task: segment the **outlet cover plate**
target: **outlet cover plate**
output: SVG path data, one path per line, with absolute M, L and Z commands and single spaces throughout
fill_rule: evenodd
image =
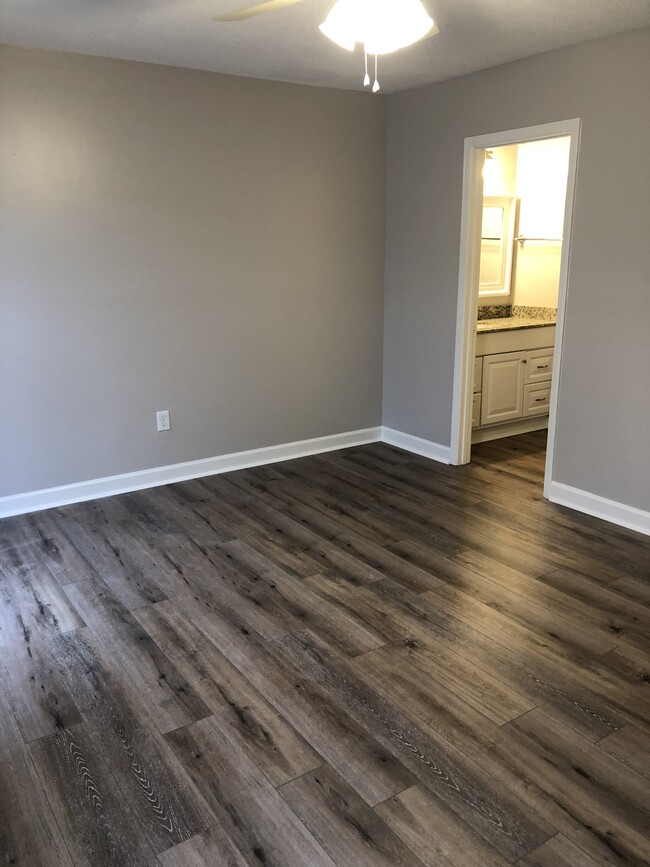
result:
M 157 427 L 158 432 L 169 431 L 171 427 L 170 416 L 170 410 L 165 410 L 163 411 L 159 411 L 156 413 Z

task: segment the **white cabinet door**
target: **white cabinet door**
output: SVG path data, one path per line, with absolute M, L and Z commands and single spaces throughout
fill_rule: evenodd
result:
M 532 350 L 526 351 L 526 365 L 525 380 L 526 384 L 531 383 L 542 382 L 551 380 L 553 369 L 553 359 L 554 351 L 552 347 L 551 348 Z
M 473 395 L 472 410 L 472 427 L 474 428 L 480 426 L 481 412 L 481 393 L 477 393 Z
M 473 393 L 475 394 L 481 392 L 483 361 L 483 357 L 477 357 L 476 356 L 474 366 Z
M 523 413 L 524 417 L 528 417 L 541 415 L 545 415 L 549 413 L 551 385 L 550 381 L 538 384 L 534 383 L 524 386 L 524 404 Z
M 505 422 L 516 419 L 521 418 L 523 414 L 523 389 L 526 353 L 521 351 L 483 357 L 481 424 L 484 425 Z

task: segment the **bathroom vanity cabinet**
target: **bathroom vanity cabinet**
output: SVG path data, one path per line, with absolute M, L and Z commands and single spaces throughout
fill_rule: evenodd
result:
M 522 329 L 515 331 L 478 334 L 474 371 L 473 422 L 473 441 L 477 442 L 539 429 L 546 427 L 549 412 L 555 335 L 555 325 L 540 328 Z

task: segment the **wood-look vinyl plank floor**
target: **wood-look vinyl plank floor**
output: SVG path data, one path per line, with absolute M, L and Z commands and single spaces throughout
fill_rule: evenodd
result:
M 546 437 L 541 432 L 474 446 L 472 464 L 457 468 L 437 464 L 379 443 L 0 521 L 0 863 L 20 867 L 260 867 L 506 867 L 583 867 L 650 864 L 650 664 L 650 539 L 548 503 L 542 495 Z

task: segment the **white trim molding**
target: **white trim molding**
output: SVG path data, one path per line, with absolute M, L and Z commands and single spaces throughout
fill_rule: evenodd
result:
M 382 441 L 382 427 L 377 427 L 223 455 L 210 458 L 128 473 L 4 497 L 0 497 L 0 518 L 32 512 L 198 478 L 327 452 Z
M 444 464 L 451 464 L 451 448 L 422 438 L 386 427 L 376 427 L 213 457 L 205 459 L 128 473 L 4 497 L 0 498 L 0 519 L 8 517 L 194 479 L 377 442 L 381 442 Z M 548 498 L 553 502 L 650 536 L 650 513 L 553 481 L 548 491 Z
M 451 459 L 451 452 L 450 447 L 441 445 L 434 442 L 389 428 L 383 426 L 381 436 L 381 441 L 404 450 L 445 464 L 449 464 Z
M 504 423 L 481 428 L 481 427 L 473 429 L 471 441 L 472 445 L 486 442 L 505 437 L 518 435 L 543 430 L 548 428 L 548 418 L 544 417 L 533 417 Z
M 556 424 L 556 411 L 561 370 L 565 310 L 569 271 L 573 214 L 581 124 L 580 119 L 574 118 L 535 126 L 466 138 L 464 144 L 464 159 L 456 332 L 455 359 L 453 390 L 451 442 L 451 462 L 455 465 L 469 464 L 471 453 L 472 419 L 472 389 L 476 336 L 476 313 L 479 296 L 480 244 L 483 197 L 483 169 L 485 149 L 569 135 L 571 141 L 566 198 L 554 358 L 554 372 L 551 385 L 550 411 L 546 471 L 546 486 L 551 482 Z
M 551 502 L 562 505 L 638 532 L 650 536 L 650 512 L 626 505 L 564 484 L 556 481 L 551 481 L 547 491 L 547 496 Z

